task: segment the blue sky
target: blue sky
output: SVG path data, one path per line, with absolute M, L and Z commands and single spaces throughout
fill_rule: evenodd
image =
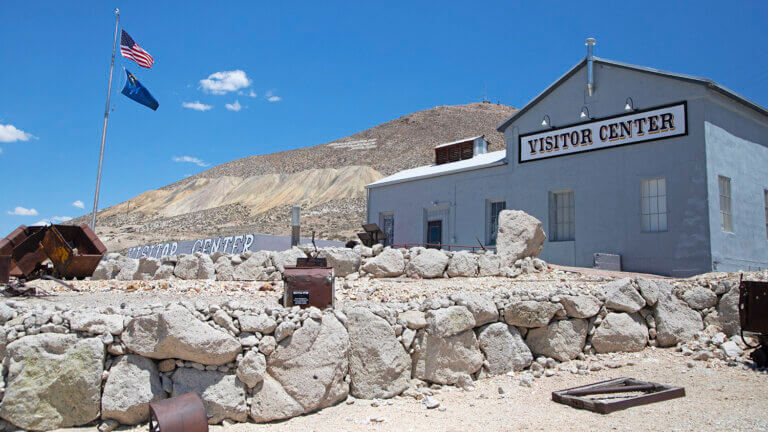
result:
M 325 143 L 420 109 L 479 101 L 484 85 L 489 99 L 520 108 L 585 55 L 584 38 L 597 37 L 597 56 L 710 78 L 763 105 L 768 105 L 768 2 L 644 2 L 628 6 L 623 2 L 531 2 L 501 1 L 467 2 L 322 2 L 190 1 L 181 2 L 31 1 L 3 0 L 0 14 L 0 237 L 19 225 L 57 217 L 75 217 L 87 213 L 92 206 L 114 24 L 113 8 L 121 8 L 121 26 L 156 59 L 151 71 L 117 55 L 99 208 L 119 203 L 146 190 L 160 187 L 211 166 L 242 157 Z M 161 104 L 156 113 L 118 94 L 125 81 L 124 66 L 137 76 Z

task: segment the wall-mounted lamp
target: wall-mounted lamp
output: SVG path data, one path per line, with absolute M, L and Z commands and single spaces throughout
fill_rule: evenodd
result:
M 548 115 L 544 115 L 541 125 L 546 127 L 547 126 L 552 127 L 551 120 L 549 116 Z
M 636 111 L 637 109 L 634 105 L 633 99 L 630 97 L 629 96 L 626 100 L 626 103 L 624 109 L 627 111 Z
M 592 119 L 592 117 L 590 115 L 588 108 L 585 106 L 583 106 L 581 110 L 580 117 L 582 119 Z

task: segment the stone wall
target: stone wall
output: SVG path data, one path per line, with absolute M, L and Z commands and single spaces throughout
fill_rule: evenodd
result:
M 258 309 L 235 300 L 219 305 L 196 301 L 118 308 L 113 307 L 70 310 L 62 304 L 29 306 L 11 299 L 0 304 L 0 354 L 3 360 L 1 418 L 20 429 L 47 430 L 102 421 L 108 425 L 140 423 L 148 419 L 148 403 L 192 391 L 201 394 L 211 423 L 280 420 L 321 409 L 349 398 L 388 398 L 398 395 L 422 398 L 431 383 L 469 388 L 474 380 L 490 375 L 508 374 L 525 386 L 536 378 L 567 370 L 573 373 L 589 373 L 585 361 L 600 353 L 642 350 L 649 346 L 676 347 L 697 360 L 726 359 L 741 354 L 738 344 L 738 286 L 734 279 L 682 289 L 662 280 L 619 279 L 591 289 L 553 287 L 535 292 L 500 288 L 488 293 L 465 293 L 401 303 L 346 303 L 334 310 L 269 307 Z
M 463 277 L 490 276 L 514 277 L 523 274 L 543 271 L 548 267 L 543 260 L 530 256 L 521 257 L 509 254 L 499 255 L 491 251 L 470 252 L 466 251 L 455 252 L 418 247 L 410 249 L 394 249 L 377 245 L 372 248 L 358 246 L 353 249 L 345 248 L 319 248 L 319 256 L 327 259 L 329 265 L 333 267 L 336 276 L 354 279 L 361 277 L 381 278 L 406 276 L 416 278 Z M 151 258 L 131 258 L 115 253 L 107 254 L 94 272 L 92 279 L 97 280 L 113 279 L 129 280 L 203 279 L 224 281 L 281 280 L 285 265 L 295 265 L 297 258 L 307 257 L 305 251 L 314 250 L 310 244 L 280 252 L 262 251 L 232 255 L 223 253 L 170 256 L 159 259 Z

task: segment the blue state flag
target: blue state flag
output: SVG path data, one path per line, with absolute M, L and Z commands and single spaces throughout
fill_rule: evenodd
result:
M 155 98 L 150 93 L 136 78 L 133 74 L 126 70 L 127 80 L 125 85 L 121 92 L 121 93 L 133 100 L 154 110 L 158 108 L 159 104 Z

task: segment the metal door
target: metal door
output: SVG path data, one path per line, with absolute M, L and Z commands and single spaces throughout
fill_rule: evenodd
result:
M 427 225 L 427 243 L 432 244 L 442 244 L 442 220 L 437 220 L 435 221 L 429 221 Z M 427 246 L 430 247 L 439 248 L 439 246 Z

